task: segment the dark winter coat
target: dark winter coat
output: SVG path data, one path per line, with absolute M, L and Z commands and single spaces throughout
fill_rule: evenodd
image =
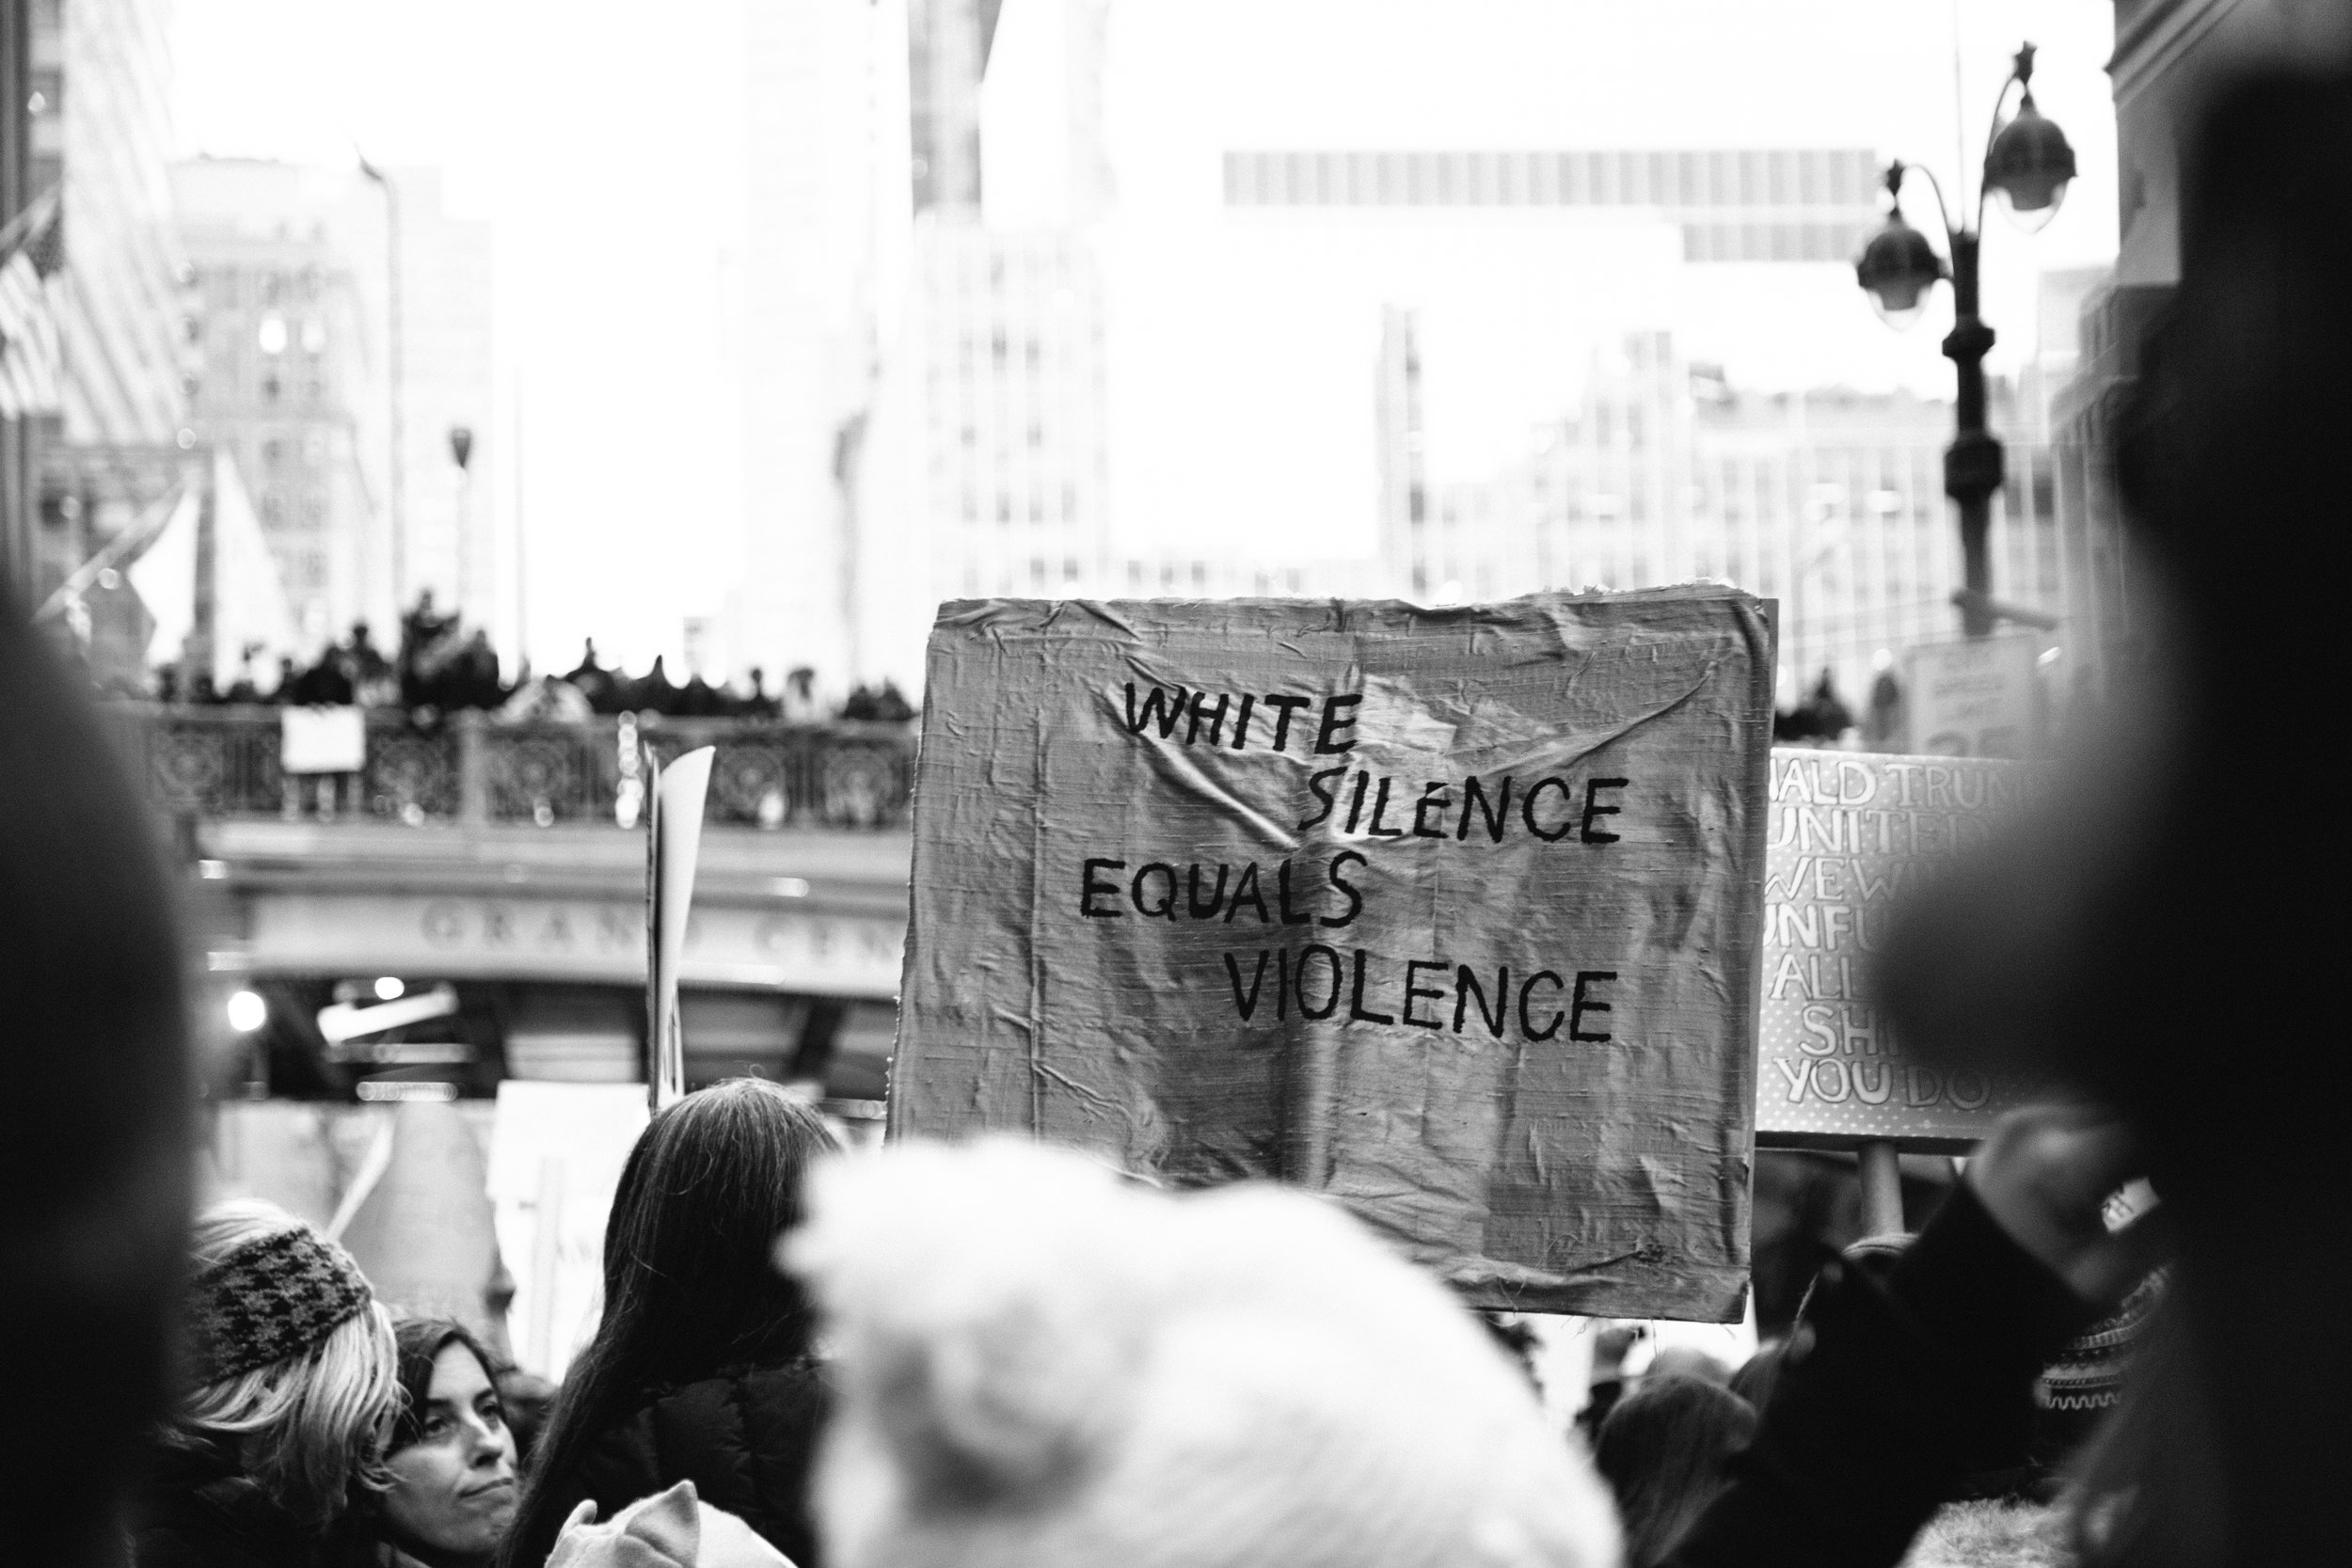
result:
M 807 1500 L 810 1471 L 828 1399 L 820 1370 L 807 1358 L 782 1367 L 737 1369 L 664 1391 L 593 1442 L 573 1476 L 549 1481 L 561 1498 L 558 1518 L 585 1497 L 596 1500 L 599 1518 L 682 1481 L 691 1481 L 701 1500 L 737 1515 L 801 1568 L 818 1568 L 818 1544 Z
M 1733 1481 L 1667 1559 L 1666 1568 L 1887 1568 L 1899 1561 L 1920 1526 L 1972 1476 L 2024 1458 L 2032 1432 L 2034 1380 L 2050 1355 L 2098 1314 L 2006 1235 L 1963 1182 L 1887 1276 L 1855 1266 L 1832 1266 L 1806 1312 L 1815 1333 L 1809 1351 L 1785 1361 L 1752 1444 L 1732 1461 Z
M 221 1448 L 192 1449 L 158 1444 L 151 1456 L 149 1475 L 139 1497 L 132 1533 L 133 1568 L 349 1568 L 372 1559 L 349 1527 L 326 1534 L 298 1522 L 241 1470 Z

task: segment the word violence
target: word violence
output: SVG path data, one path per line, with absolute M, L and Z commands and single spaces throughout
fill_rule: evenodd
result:
M 1549 1040 L 1565 1029 L 1568 1039 L 1594 1044 L 1612 1039 L 1604 1019 L 1613 1009 L 1602 988 L 1618 977 L 1613 971 L 1575 971 L 1572 977 L 1540 969 L 1514 983 L 1509 966 L 1497 966 L 1490 983 L 1482 970 L 1443 959 L 1414 959 L 1399 965 L 1360 948 L 1343 952 L 1317 942 L 1298 949 L 1262 949 L 1245 957 L 1223 955 L 1237 1016 L 1248 1022 L 1263 1011 L 1279 1022 L 1295 1014 L 1311 1022 L 1330 1019 L 1345 1000 L 1347 1022 L 1406 1025 L 1458 1034 L 1484 1026 L 1494 1038 L 1503 1038 L 1509 1026 L 1529 1042 Z

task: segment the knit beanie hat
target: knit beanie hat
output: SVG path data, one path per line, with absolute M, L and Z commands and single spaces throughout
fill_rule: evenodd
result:
M 2169 1272 L 2160 1268 L 2148 1275 L 2114 1311 L 2068 1342 L 2043 1370 L 2037 1394 L 2042 1409 L 2036 1432 L 2037 1449 L 2054 1462 L 2081 1445 L 2103 1418 L 2120 1403 L 2123 1382 L 2141 1340 L 2163 1299 Z
M 299 1225 L 244 1243 L 196 1275 L 190 1289 L 187 1310 L 191 1332 L 191 1368 L 196 1386 L 206 1386 L 313 1350 L 342 1324 L 363 1311 L 372 1300 L 371 1288 L 347 1251 Z
M 1614 1510 L 1579 1449 L 1547 1425 L 1528 1383 L 1461 1305 L 1333 1204 L 1260 1183 L 1172 1196 L 1136 1188 L 1080 1155 L 996 1140 L 960 1148 L 911 1144 L 811 1171 L 812 1219 L 780 1249 L 825 1309 L 839 1401 L 819 1458 L 814 1499 L 829 1568 L 1605 1568 L 1618 1560 Z

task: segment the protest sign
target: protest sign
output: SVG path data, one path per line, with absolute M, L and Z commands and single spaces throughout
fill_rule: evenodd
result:
M 678 992 L 679 972 L 686 946 L 708 780 L 716 750 L 705 747 L 684 753 L 665 768 L 655 763 L 647 832 L 647 1021 L 645 1075 L 649 1110 L 655 1113 L 684 1096 L 684 1053 Z
M 1866 967 L 1901 895 L 1938 863 L 1982 841 L 2040 779 L 2039 769 L 2015 762 L 1780 749 L 1773 751 L 1765 911 L 1764 974 L 1756 1126 L 1758 1142 L 1772 1147 L 1850 1148 L 1878 1138 L 1915 1150 L 1963 1150 L 1982 1137 L 1996 1116 L 2029 1098 L 2031 1086 L 1961 1068 L 1938 1069 L 1906 1056 L 1877 1008 L 1863 999 Z
M 1913 752 L 1934 755 L 2015 758 L 2033 754 L 2041 723 L 2037 715 L 2040 640 L 2028 634 L 1912 647 L 1906 654 L 1905 725 Z
M 1624 594 L 1544 594 L 1493 606 L 1428 610 L 1395 602 L 964 602 L 944 606 L 932 637 L 915 806 L 913 911 L 890 1110 L 893 1135 L 1010 1131 L 1089 1148 L 1175 1186 L 1274 1177 L 1327 1193 L 1484 1306 L 1723 1322 L 1739 1316 L 1746 1279 L 1757 939 L 1772 655 L 1770 606 L 1727 588 L 1694 587 Z
M 647 1092 L 638 1084 L 577 1084 L 509 1079 L 500 1084 L 488 1154 L 486 1190 L 493 1208 L 497 1242 L 516 1286 L 510 1315 L 513 1356 L 525 1369 L 560 1383 L 573 1354 L 594 1329 L 601 1311 L 603 1235 L 623 1164 L 648 1119 Z
M 364 768 L 366 752 L 364 715 L 357 706 L 293 706 L 281 708 L 280 771 L 289 774 L 305 774 L 356 772 Z

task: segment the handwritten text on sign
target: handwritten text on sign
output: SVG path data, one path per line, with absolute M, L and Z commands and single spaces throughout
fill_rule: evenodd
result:
M 1549 1041 L 1565 1025 L 1569 1040 L 1599 1044 L 1613 1037 L 1599 1021 L 1613 1009 L 1605 995 L 1615 971 L 1524 969 L 1515 984 L 1509 964 L 1474 965 L 1445 958 L 1406 958 L 1400 973 L 1365 948 L 1304 941 L 1296 945 L 1231 947 L 1223 955 L 1238 1022 L 1330 1019 L 1346 998 L 1348 1021 L 1444 1030 L 1459 1035 L 1471 1016 L 1494 1037 Z M 1295 824 L 1301 834 L 1327 827 L 1342 841 L 1433 840 L 1470 846 L 1473 828 L 1490 844 L 1519 831 L 1545 844 L 1614 845 L 1623 837 L 1603 825 L 1621 814 L 1629 778 L 1497 777 L 1407 783 L 1343 763 L 1306 775 L 1312 808 Z M 1183 864 L 1088 856 L 1079 883 L 1078 912 L 1090 918 L 1139 918 L 1237 924 L 1236 940 L 1265 939 L 1267 926 L 1342 930 L 1356 925 L 1366 905 L 1359 871 L 1371 863 L 1363 848 L 1348 847 L 1300 865 L 1294 887 L 1294 860 Z M 1256 738 L 1277 753 L 1292 747 L 1291 718 L 1315 699 L 1283 694 L 1227 693 L 1150 687 L 1141 698 L 1131 681 L 1124 686 L 1124 725 L 1130 735 L 1242 752 L 1251 744 L 1253 708 L 1274 714 Z M 1323 698 L 1311 746 L 1301 726 L 1296 751 L 1318 759 L 1352 752 L 1361 691 Z M 1230 743 L 1225 739 L 1227 709 L 1233 709 Z
M 1888 1137 L 1924 1146 L 1963 1146 L 1983 1136 L 1994 1117 L 2020 1100 L 2022 1088 L 1964 1069 L 1944 1071 L 1907 1058 L 1862 991 L 1863 971 L 1902 894 L 1940 861 L 1984 841 L 2040 777 L 2027 765 L 1990 760 L 1894 756 L 1787 749 L 1772 753 L 1765 922 L 1765 955 L 1757 1132 L 1767 1142 L 1832 1145 Z
M 1717 1318 L 1738 1311 L 1743 1271 L 1770 641 L 1763 607 L 1725 589 L 1548 596 L 1470 610 L 1298 602 L 947 606 L 933 637 L 916 816 L 914 910 L 892 1106 L 894 1131 L 948 1134 L 1004 1127 L 1092 1147 L 1178 1185 L 1273 1176 L 1326 1191 L 1482 1301 L 1556 1309 Z

